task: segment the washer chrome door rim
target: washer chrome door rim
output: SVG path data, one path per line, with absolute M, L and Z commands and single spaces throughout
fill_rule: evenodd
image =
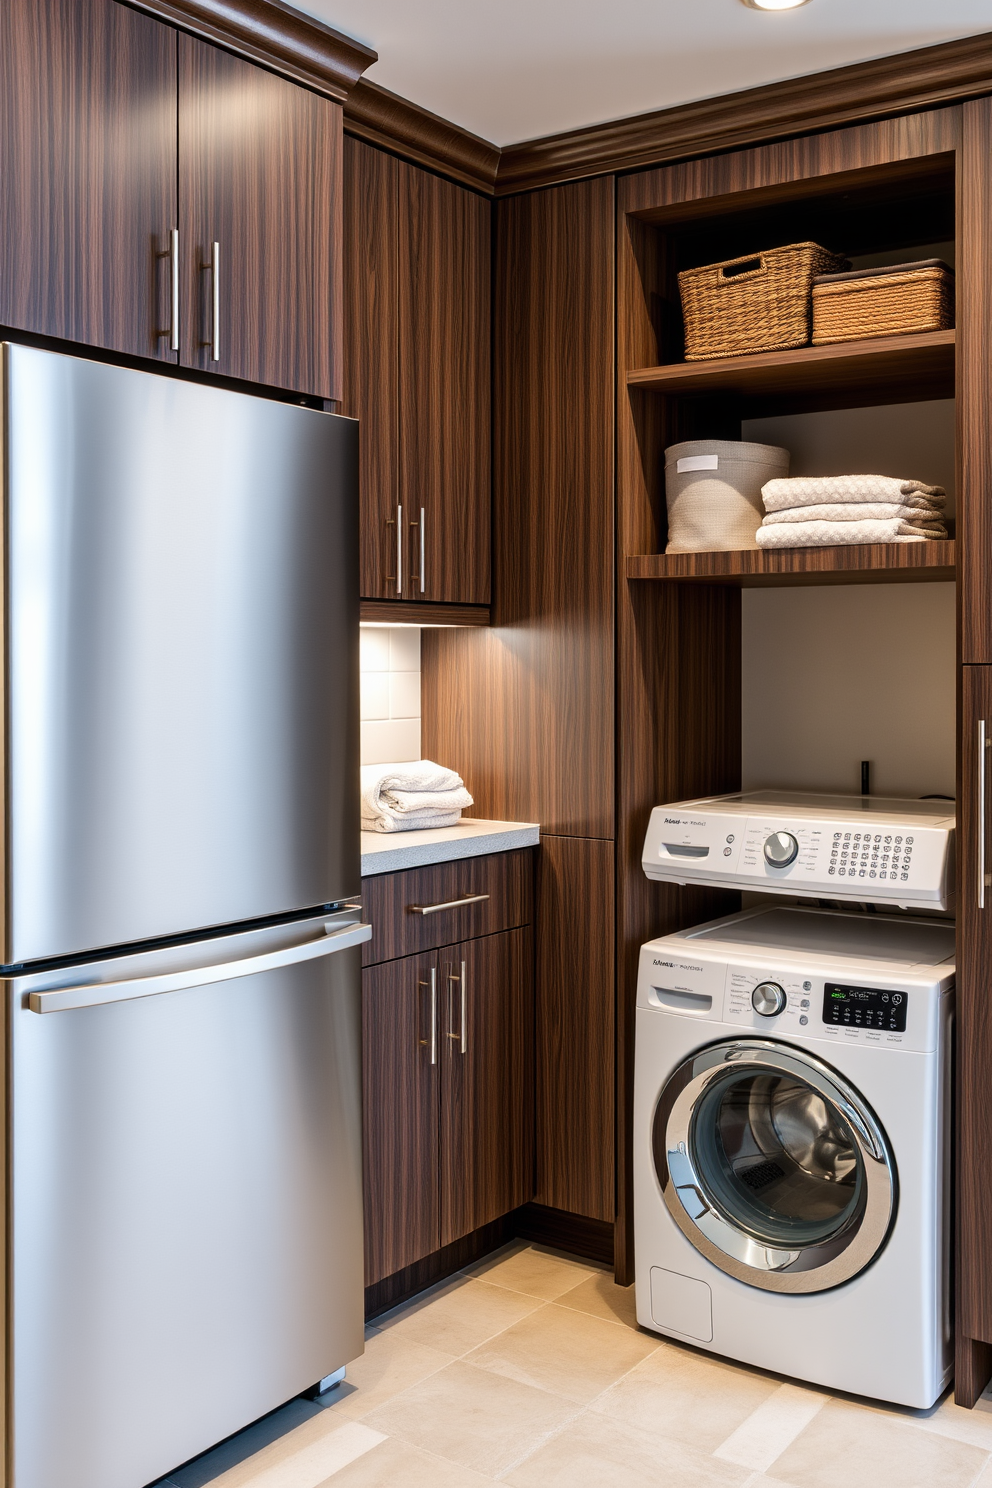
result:
M 873 1260 L 888 1238 L 896 1208 L 896 1170 L 889 1144 L 876 1118 L 855 1090 L 836 1071 L 815 1056 L 769 1039 L 725 1040 L 696 1052 L 671 1075 L 657 1103 L 652 1128 L 655 1167 L 668 1211 L 692 1245 L 727 1275 L 760 1289 L 795 1294 L 827 1290 L 851 1280 Z M 731 1072 L 742 1077 L 778 1076 L 793 1079 L 809 1089 L 841 1117 L 854 1144 L 863 1174 L 863 1193 L 858 1214 L 826 1239 L 793 1248 L 776 1245 L 750 1233 L 727 1213 L 706 1184 L 694 1155 L 693 1121 L 706 1093 Z

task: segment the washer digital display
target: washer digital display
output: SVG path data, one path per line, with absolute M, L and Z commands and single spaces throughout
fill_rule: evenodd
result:
M 892 1032 L 904 1032 L 906 1028 L 907 1005 L 908 999 L 906 993 L 827 982 L 824 987 L 823 1020 L 826 1024 L 877 1029 Z

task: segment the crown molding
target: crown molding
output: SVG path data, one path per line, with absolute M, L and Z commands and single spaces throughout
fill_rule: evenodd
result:
M 499 147 L 368 80 L 361 80 L 345 101 L 344 120 L 346 132 L 373 144 L 386 148 L 418 164 L 425 166 L 488 195 L 494 194 L 500 157 Z
M 505 147 L 500 154 L 495 194 L 505 195 L 599 174 L 628 171 L 800 134 L 921 110 L 992 92 L 992 32 L 894 55 Z
M 128 0 L 132 7 L 146 12 L 289 77 L 343 103 L 364 72 L 377 58 L 377 52 L 280 0 Z

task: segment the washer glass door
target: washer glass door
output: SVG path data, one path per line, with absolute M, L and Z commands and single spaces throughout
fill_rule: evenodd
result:
M 884 1132 L 860 1095 L 831 1066 L 799 1049 L 767 1040 L 743 1039 L 716 1044 L 685 1061 L 668 1082 L 656 1108 L 653 1136 L 655 1166 L 669 1212 L 696 1248 L 721 1269 L 740 1280 L 768 1290 L 803 1292 L 823 1290 L 851 1279 L 878 1253 L 890 1230 L 895 1207 L 895 1167 Z

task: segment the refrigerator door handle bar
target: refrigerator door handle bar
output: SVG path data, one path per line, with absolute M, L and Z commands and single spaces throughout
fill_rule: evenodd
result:
M 371 924 L 353 924 L 340 929 L 328 930 L 323 937 L 247 958 L 215 965 L 200 966 L 162 974 L 116 981 L 29 992 L 26 1002 L 31 1011 L 40 1014 L 97 1006 L 152 995 L 182 990 L 258 974 L 328 955 L 371 940 L 372 928 Z

